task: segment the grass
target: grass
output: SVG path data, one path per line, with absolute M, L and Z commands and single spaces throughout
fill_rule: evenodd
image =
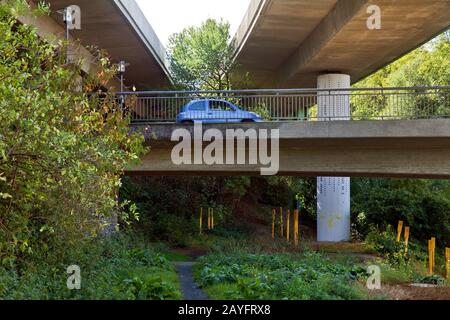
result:
M 413 278 L 413 275 L 411 269 L 403 267 L 399 267 L 395 268 L 389 265 L 382 262 L 378 264 L 380 266 L 381 274 L 381 279 L 382 283 L 387 284 L 402 284 L 411 282 Z
M 174 262 L 183 262 L 192 260 L 190 257 L 181 253 L 176 252 L 172 251 L 168 251 L 161 254 L 169 261 Z

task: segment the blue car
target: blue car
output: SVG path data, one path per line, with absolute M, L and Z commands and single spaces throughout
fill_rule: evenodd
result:
M 230 102 L 223 100 L 209 100 L 205 99 L 203 100 L 193 100 L 183 107 L 181 113 L 178 114 L 177 119 L 177 123 L 185 124 L 202 123 L 230 123 L 253 122 L 261 122 L 263 119 L 258 115 L 256 113 L 244 111 Z

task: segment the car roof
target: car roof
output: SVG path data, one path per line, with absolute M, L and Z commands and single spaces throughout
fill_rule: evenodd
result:
M 217 99 L 195 99 L 197 100 L 193 100 L 188 103 L 190 104 L 203 101 L 208 101 L 219 102 L 223 102 L 233 104 L 230 102 L 225 100 Z

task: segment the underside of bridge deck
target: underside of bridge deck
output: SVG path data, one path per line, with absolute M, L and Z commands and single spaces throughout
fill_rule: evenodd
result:
M 253 78 L 257 87 L 275 87 L 284 88 L 315 87 L 317 76 L 322 73 L 341 72 L 350 75 L 354 83 L 372 73 L 432 38 L 450 26 L 450 1 L 444 0 L 317 0 L 253 0 L 244 20 L 235 37 L 237 49 L 236 60 Z M 380 13 L 380 29 L 368 29 L 367 22 L 374 12 L 369 9 L 374 5 L 378 6 Z

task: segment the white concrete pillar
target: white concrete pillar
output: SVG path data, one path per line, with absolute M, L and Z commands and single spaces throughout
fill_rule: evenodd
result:
M 335 242 L 350 241 L 350 178 L 346 177 L 317 177 L 317 241 L 322 242 Z M 323 121 L 350 120 L 351 113 L 350 108 L 349 93 L 344 91 L 335 91 L 330 94 L 327 92 L 318 92 L 318 117 L 319 121 Z M 318 89 L 349 88 L 351 84 L 349 75 L 341 74 L 326 74 L 318 77 Z

